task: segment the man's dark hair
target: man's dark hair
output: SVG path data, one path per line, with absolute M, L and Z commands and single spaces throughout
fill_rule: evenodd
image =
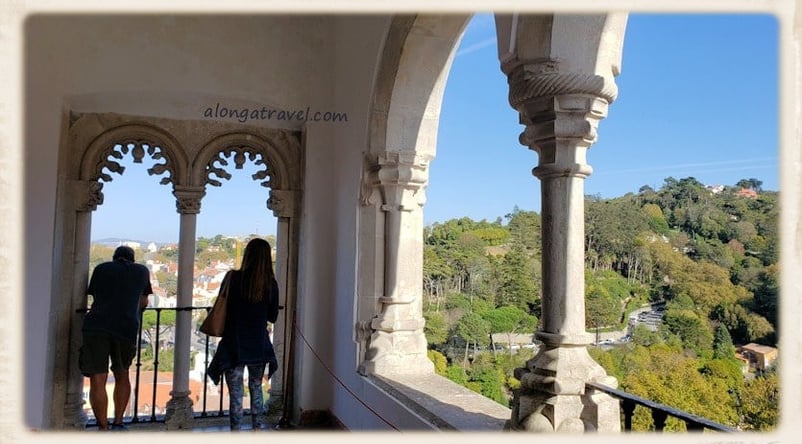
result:
M 132 262 L 134 261 L 134 251 L 131 247 L 122 245 L 116 248 L 116 249 L 113 255 L 113 260 L 123 259 Z

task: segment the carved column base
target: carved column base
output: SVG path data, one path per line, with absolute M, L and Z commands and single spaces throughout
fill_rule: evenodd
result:
M 65 404 L 64 413 L 64 420 L 63 427 L 66 429 L 85 429 L 88 421 L 88 418 L 83 408 L 84 402 L 82 394 L 70 394 Z
M 168 430 L 185 430 L 192 429 L 194 425 L 194 420 L 193 403 L 189 396 L 190 392 L 177 392 L 171 391 L 171 399 L 166 406 L 166 411 L 165 422 Z
M 282 393 L 275 393 L 270 392 L 267 404 L 265 407 L 265 413 L 269 416 L 283 411 L 284 405 L 284 397 Z
M 620 432 L 620 414 L 618 400 L 603 393 L 591 393 L 585 391 L 585 382 L 598 382 L 614 388 L 618 386 L 616 379 L 607 375 L 601 366 L 591 359 L 585 347 L 565 345 L 559 346 L 545 344 L 536 356 L 527 362 L 527 367 L 515 369 L 515 377 L 521 381 L 521 387 L 514 399 L 512 413 L 507 429 L 537 432 L 573 432 L 582 433 L 587 431 Z
M 360 365 L 359 372 L 364 375 L 375 374 L 430 374 L 434 372 L 434 366 L 427 356 L 427 341 L 421 329 L 414 331 L 395 331 L 391 332 L 381 331 L 375 331 L 371 336 L 365 361 Z

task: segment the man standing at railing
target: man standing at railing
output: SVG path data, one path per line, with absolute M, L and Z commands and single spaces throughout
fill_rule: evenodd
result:
M 85 317 L 82 330 L 83 340 L 79 356 L 79 366 L 82 373 L 90 379 L 89 400 L 100 430 L 125 430 L 122 419 L 131 394 L 131 388 L 128 371 L 136 352 L 136 344 L 141 312 L 148 304 L 148 296 L 153 292 L 150 283 L 149 270 L 143 265 L 134 263 L 134 250 L 127 246 L 120 246 L 115 250 L 112 261 L 100 264 L 94 270 L 86 293 L 93 296 L 93 303 Z M 110 426 L 107 419 L 108 400 L 106 389 L 110 361 L 115 383 L 113 393 L 114 421 Z

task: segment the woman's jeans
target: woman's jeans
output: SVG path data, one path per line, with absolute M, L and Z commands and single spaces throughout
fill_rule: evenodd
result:
M 229 404 L 231 430 L 240 430 L 243 417 L 243 410 L 244 384 L 243 382 L 244 366 L 239 366 L 225 371 L 224 375 L 229 392 L 230 406 Z M 254 429 L 261 428 L 264 420 L 264 405 L 262 393 L 262 380 L 265 368 L 265 364 L 258 364 L 254 365 L 248 365 L 248 385 L 250 397 L 250 407 L 252 424 Z

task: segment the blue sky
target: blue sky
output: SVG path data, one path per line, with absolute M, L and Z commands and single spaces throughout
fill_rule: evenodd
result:
M 770 15 L 681 15 L 631 14 L 627 25 L 621 75 L 616 79 L 620 94 L 599 126 L 599 140 L 589 150 L 588 161 L 595 171 L 586 181 L 586 194 L 599 194 L 606 199 L 637 191 L 643 184 L 658 189 L 668 175 L 677 178 L 692 176 L 706 184 L 734 185 L 739 179 L 753 177 L 762 180 L 764 189 L 778 190 L 779 128 L 778 104 L 778 22 Z M 507 103 L 507 83 L 497 61 L 494 24 L 491 15 L 478 15 L 469 23 L 455 57 L 444 95 L 438 139 L 437 157 L 432 162 L 424 216 L 426 225 L 464 216 L 491 221 L 512 211 L 514 207 L 538 212 L 540 208 L 540 187 L 530 170 L 537 165 L 537 154 L 517 142 L 522 129 L 515 111 Z M 170 189 L 147 175 L 143 166 L 135 164 L 104 186 L 105 202 L 93 215 L 92 239 L 119 237 L 166 242 L 177 240 L 179 219 Z M 197 236 L 261 234 L 275 234 L 275 220 L 265 206 L 268 191 L 249 178 L 253 171 L 247 167 L 220 188 L 208 187 L 198 219 Z

